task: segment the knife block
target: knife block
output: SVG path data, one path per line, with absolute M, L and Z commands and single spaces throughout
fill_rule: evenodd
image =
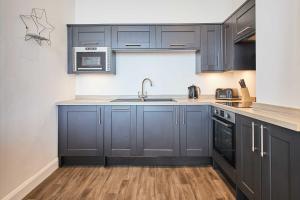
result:
M 252 99 L 251 99 L 249 91 L 247 87 L 245 88 L 241 88 L 241 98 L 242 102 L 252 102 Z

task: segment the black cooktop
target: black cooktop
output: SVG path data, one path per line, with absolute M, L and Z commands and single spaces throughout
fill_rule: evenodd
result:
M 216 103 L 232 107 L 239 108 L 251 108 L 252 106 L 252 102 L 218 102 Z

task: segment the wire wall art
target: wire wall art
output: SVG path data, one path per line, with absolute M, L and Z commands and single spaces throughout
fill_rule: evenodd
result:
M 50 47 L 51 43 L 51 32 L 53 32 L 55 28 L 55 27 L 48 22 L 46 10 L 44 9 L 37 8 L 33 8 L 30 15 L 20 15 L 20 17 L 26 29 L 25 40 L 26 41 L 33 39 L 34 40 L 41 46 L 43 41 L 47 43 Z

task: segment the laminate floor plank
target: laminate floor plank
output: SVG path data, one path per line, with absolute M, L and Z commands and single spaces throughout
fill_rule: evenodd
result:
M 220 174 L 210 167 L 133 167 L 129 166 L 115 167 L 64 167 L 58 169 L 23 199 L 28 200 L 118 200 L 234 200 L 235 196 L 231 187 Z

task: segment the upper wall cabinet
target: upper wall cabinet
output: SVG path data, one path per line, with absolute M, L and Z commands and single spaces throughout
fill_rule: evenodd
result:
M 111 27 L 109 26 L 99 26 L 95 25 L 91 26 L 87 26 L 83 25 L 84 26 L 76 26 L 72 27 L 72 40 L 73 46 L 78 47 L 100 47 L 104 46 L 109 47 L 111 46 Z
M 112 29 L 112 47 L 115 48 L 155 48 L 155 26 L 113 26 Z
M 231 70 L 233 65 L 234 65 L 234 44 L 233 37 L 234 21 L 234 17 L 232 17 L 227 20 L 227 22 L 226 20 L 223 26 L 223 57 L 224 70 Z
M 222 52 L 221 43 L 221 25 L 217 24 L 219 25 L 202 25 L 201 28 L 201 42 L 200 59 L 201 67 L 197 67 L 196 72 L 200 72 L 223 71 Z
M 158 48 L 175 49 L 199 49 L 200 47 L 200 26 L 198 25 L 186 26 L 174 26 L 170 25 L 168 26 L 156 26 L 156 47 Z
M 243 39 L 244 38 L 250 36 L 255 33 L 256 28 L 255 27 L 255 0 L 251 0 L 246 3 L 236 12 L 235 23 L 235 27 L 234 38 L 236 42 Z
M 237 70 L 256 70 L 256 62 L 255 37 L 251 37 L 255 35 L 255 6 L 254 1 L 251 0 L 247 2 L 236 12 L 228 19 L 224 22 L 223 27 L 223 53 L 224 71 Z

